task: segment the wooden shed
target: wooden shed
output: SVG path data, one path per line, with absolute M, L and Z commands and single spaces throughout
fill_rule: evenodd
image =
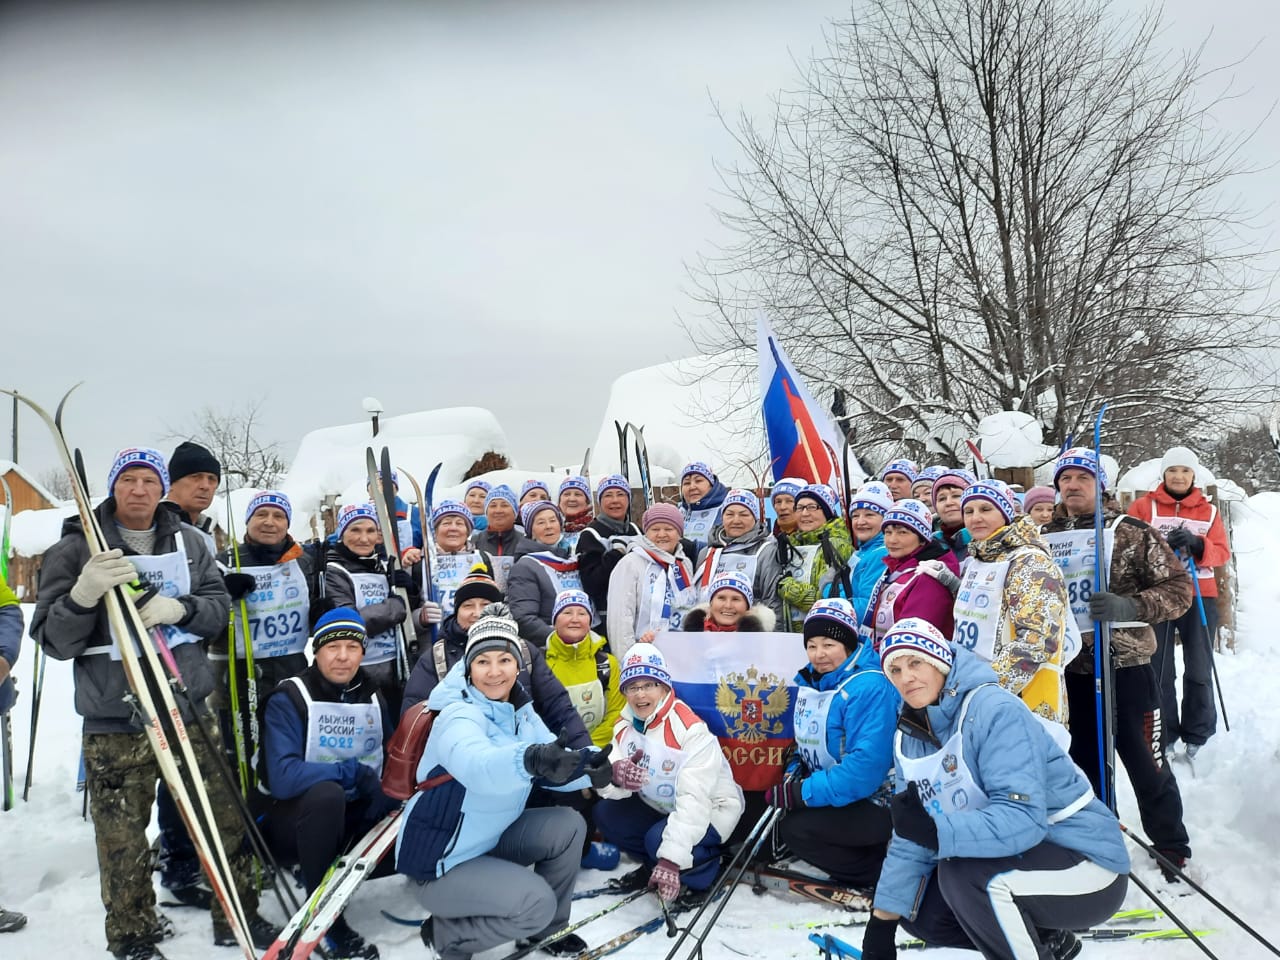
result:
M 58 500 L 32 476 L 21 467 L 11 461 L 0 460 L 0 476 L 3 476 L 13 497 L 12 512 L 16 514 L 30 509 L 48 509 L 58 505 Z M 10 506 L 5 501 L 4 486 L 0 484 L 0 503 Z

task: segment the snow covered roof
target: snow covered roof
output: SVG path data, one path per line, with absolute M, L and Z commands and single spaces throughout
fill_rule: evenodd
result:
M 10 460 L 0 460 L 0 476 L 12 472 L 19 476 L 37 493 L 52 505 L 60 502 L 60 498 L 50 491 L 31 474 L 18 464 Z
M 14 555 L 30 557 L 39 556 L 60 539 L 64 518 L 78 515 L 74 501 L 59 502 L 60 506 L 54 508 L 35 510 L 25 510 L 14 514 L 11 523 L 10 538 L 11 550 Z M 4 510 L 0 509 L 0 518 Z M 94 500 L 95 507 L 99 501 Z

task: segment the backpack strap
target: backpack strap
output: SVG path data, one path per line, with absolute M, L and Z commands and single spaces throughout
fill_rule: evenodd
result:
M 439 682 L 443 681 L 448 673 L 449 667 L 447 660 L 444 641 L 440 641 L 433 645 L 433 659 Z
M 603 647 L 595 652 L 597 676 L 602 688 L 602 691 L 607 692 L 608 688 L 608 683 L 612 670 L 609 660 L 609 653 Z

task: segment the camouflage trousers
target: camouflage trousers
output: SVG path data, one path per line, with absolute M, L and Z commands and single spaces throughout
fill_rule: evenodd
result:
M 83 749 L 100 873 L 101 898 L 106 911 L 105 928 L 108 950 L 115 952 L 134 940 L 148 938 L 157 925 L 149 841 L 146 835 L 160 773 L 158 763 L 144 732 L 135 734 L 83 734 Z M 189 734 L 218 830 L 230 864 L 241 904 L 250 917 L 257 910 L 258 898 L 253 879 L 252 859 L 244 842 L 244 828 L 234 800 L 214 765 L 219 759 L 210 755 L 203 738 L 192 724 Z M 225 926 L 223 910 L 215 897 L 211 911 L 215 927 Z M 218 741 L 217 730 L 211 730 L 215 745 Z

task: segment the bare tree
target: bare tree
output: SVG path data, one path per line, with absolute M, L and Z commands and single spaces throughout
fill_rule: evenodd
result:
M 1159 14 L 1118 21 L 1099 0 L 867 0 L 851 20 L 831 25 L 826 51 L 807 66 L 801 89 L 781 98 L 769 126 L 741 117 L 732 129 L 744 159 L 721 172 L 727 197 L 719 216 L 736 238 L 693 268 L 695 295 L 714 322 L 685 324 L 701 349 L 718 351 L 753 343 L 753 308 L 764 305 L 789 353 L 813 384 L 847 391 L 849 422 L 872 457 L 901 449 L 959 460 L 958 441 L 990 412 L 1021 409 L 1042 422 L 1048 443 L 1083 434 L 1102 400 L 1110 401 L 1109 440 L 1120 459 L 1150 451 L 1175 434 L 1186 416 L 1263 399 L 1268 353 L 1280 340 L 1243 213 L 1223 198 L 1249 137 L 1214 132 L 1210 113 L 1223 96 L 1208 95 L 1199 52 L 1174 56 L 1158 51 Z
M 236 408 L 221 411 L 207 406 L 195 414 L 187 430 L 171 431 L 167 439 L 176 441 L 190 439 L 208 448 L 220 462 L 224 478 L 235 488 L 244 485 L 266 488 L 274 487 L 287 469 L 277 442 L 264 443 L 257 436 L 262 400 L 251 400 Z
M 71 500 L 74 496 L 71 481 L 65 470 L 55 467 L 51 467 L 41 471 L 37 478 L 38 482 L 58 500 Z

